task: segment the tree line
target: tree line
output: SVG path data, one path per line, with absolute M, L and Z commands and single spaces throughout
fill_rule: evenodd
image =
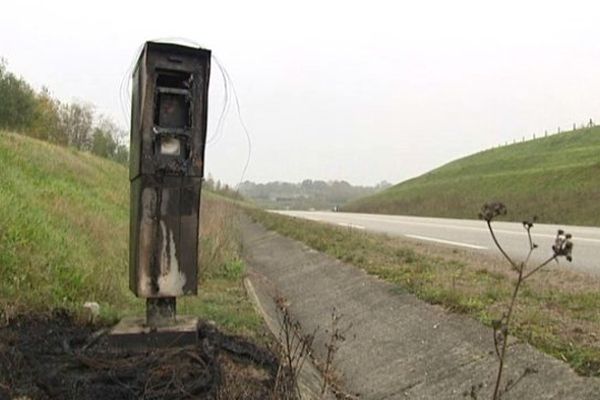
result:
M 207 177 L 204 181 L 202 186 L 203 188 L 229 198 L 236 200 L 243 200 L 244 198 L 240 192 L 234 188 L 225 183 L 223 183 L 219 180 L 215 180 L 210 172 Z
M 307 179 L 299 183 L 281 182 L 256 183 L 248 181 L 241 183 L 238 189 L 241 194 L 245 198 L 255 201 L 259 205 L 267 208 L 282 209 L 337 209 L 352 200 L 370 195 L 390 187 L 390 183 L 384 181 L 374 186 L 354 186 L 345 181 L 328 181 Z
M 52 96 L 47 88 L 43 88 L 39 91 L 34 90 L 31 85 L 22 78 L 9 71 L 5 60 L 0 58 L 0 130 L 12 131 L 63 146 L 70 146 L 82 151 L 88 151 L 98 156 L 107 158 L 125 164 L 128 160 L 128 148 L 121 142 L 127 133 L 109 118 L 103 115 L 95 113 L 94 107 L 91 103 L 76 102 L 70 103 L 62 102 Z

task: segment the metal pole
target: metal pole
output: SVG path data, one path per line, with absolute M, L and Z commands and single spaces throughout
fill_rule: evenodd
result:
M 154 328 L 174 325 L 176 321 L 176 297 L 165 297 L 161 298 L 146 298 L 146 322 L 149 327 Z

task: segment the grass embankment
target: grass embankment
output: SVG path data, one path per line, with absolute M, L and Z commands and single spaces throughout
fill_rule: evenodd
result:
M 469 252 L 411 242 L 397 238 L 318 223 L 265 212 L 257 209 L 247 209 L 247 213 L 267 228 L 305 243 L 310 247 L 357 266 L 368 272 L 396 285 L 399 291 L 408 291 L 431 304 L 439 304 L 452 311 L 469 315 L 489 326 L 494 319 L 499 319 L 510 299 L 513 285 L 514 273 L 506 263 L 490 260 Z M 567 362 L 580 374 L 600 376 L 600 282 L 587 276 L 559 270 L 543 270 L 531 277 L 521 291 L 515 312 L 513 333 L 518 337 L 547 353 Z M 494 347 L 490 339 L 490 351 Z M 550 249 L 537 249 L 547 251 L 550 256 Z M 524 246 L 527 240 L 524 232 Z
M 0 131 L 0 313 L 9 314 L 24 310 L 43 312 L 59 306 L 79 312 L 85 301 L 97 301 L 101 307 L 101 315 L 106 318 L 144 313 L 145 301 L 133 297 L 128 288 L 129 179 L 127 169 L 119 164 L 84 153 L 14 134 Z M 230 332 L 248 334 L 256 333 L 262 322 L 246 299 L 241 279 L 245 269 L 239 257 L 240 242 L 237 227 L 237 209 L 217 196 L 206 194 L 202 200 L 200 257 L 201 273 L 199 296 L 195 298 L 183 298 L 178 301 L 178 312 L 192 314 L 215 321 Z
M 600 214 L 597 209 L 600 199 L 600 127 L 594 127 L 554 135 L 485 151 L 454 161 L 418 177 L 401 183 L 375 195 L 357 200 L 344 207 L 344 211 L 474 219 L 482 203 L 492 200 L 499 200 L 511 206 L 510 219 L 517 221 L 537 215 L 539 222 L 578 225 L 600 225 Z

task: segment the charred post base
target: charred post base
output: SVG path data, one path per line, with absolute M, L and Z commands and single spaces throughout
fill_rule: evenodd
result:
M 147 324 L 144 318 L 128 317 L 124 318 L 115 326 L 111 330 L 108 335 L 108 341 L 111 345 L 116 347 L 134 350 L 149 350 L 161 348 L 176 348 L 191 345 L 196 345 L 198 342 L 198 318 L 191 316 L 178 316 L 175 324 L 164 326 L 152 327 Z
M 155 328 L 176 325 L 176 297 L 165 297 L 163 298 L 146 298 L 146 323 L 148 327 Z

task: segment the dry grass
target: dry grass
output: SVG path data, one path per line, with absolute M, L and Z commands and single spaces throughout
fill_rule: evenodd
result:
M 242 271 L 238 266 L 241 262 L 240 254 L 241 248 L 241 240 L 239 228 L 239 210 L 234 204 L 223 199 L 216 195 L 207 193 L 203 198 L 201 203 L 200 228 L 200 260 L 201 276 L 205 279 L 230 273 L 237 274 L 238 279 Z
M 222 383 L 219 388 L 217 394 L 217 400 L 254 400 L 258 398 L 265 399 L 272 398 L 270 390 L 265 390 L 272 385 L 272 378 L 269 372 L 252 364 L 244 365 L 240 363 L 234 363 L 227 358 L 221 357 L 220 362 L 222 369 Z

